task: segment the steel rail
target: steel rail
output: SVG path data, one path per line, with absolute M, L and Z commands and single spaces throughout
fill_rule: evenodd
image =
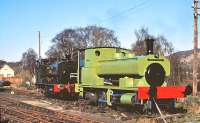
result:
M 0 96 L 0 105 L 1 109 L 5 110 L 3 114 L 12 115 L 14 116 L 9 118 L 13 119 L 11 118 L 15 117 L 19 118 L 25 121 L 30 121 L 30 122 L 34 120 L 34 121 L 38 121 L 43 123 L 56 122 L 74 122 L 91 123 L 100 123 L 100 121 L 97 121 L 93 119 L 81 116 L 82 115 L 72 114 L 68 114 L 55 111 L 47 109 L 41 107 L 35 106 L 18 101 L 18 100 L 7 97 Z M 26 119 L 22 119 L 25 117 L 26 117 Z M 21 117 L 22 116 L 24 117 Z

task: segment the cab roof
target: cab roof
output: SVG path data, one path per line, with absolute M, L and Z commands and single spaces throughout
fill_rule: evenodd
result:
M 78 49 L 81 51 L 89 49 L 96 49 L 103 48 L 107 48 L 120 49 L 124 50 L 131 51 L 131 50 L 125 48 L 117 47 L 88 47 L 90 48 L 86 48 Z

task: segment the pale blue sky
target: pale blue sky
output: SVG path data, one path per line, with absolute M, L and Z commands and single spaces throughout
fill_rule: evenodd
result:
M 95 25 L 107 27 L 115 31 L 117 36 L 121 42 L 121 46 L 125 48 L 130 48 L 132 43 L 135 41 L 134 32 L 137 29 L 143 26 L 148 27 L 150 33 L 155 35 L 162 34 L 166 36 L 168 40 L 173 43 L 177 51 L 191 49 L 193 45 L 192 41 L 193 39 L 193 15 L 191 5 L 192 7 L 192 0 L 0 0 L 0 59 L 11 61 L 17 61 L 21 59 L 21 54 L 29 48 L 33 48 L 37 51 L 38 46 L 37 41 L 37 33 L 39 29 L 41 31 L 42 45 L 42 54 L 44 54 L 51 44 L 50 40 L 58 33 L 67 28 L 83 27 L 89 25 Z

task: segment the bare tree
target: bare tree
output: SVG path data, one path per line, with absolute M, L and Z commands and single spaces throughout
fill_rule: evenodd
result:
M 167 56 L 173 53 L 174 52 L 174 48 L 172 43 L 167 40 L 165 36 L 161 35 L 160 35 L 156 37 L 155 50 L 155 51 L 161 55 Z
M 31 75 L 34 75 L 34 71 L 36 70 L 34 70 L 36 66 L 37 54 L 32 48 L 29 48 L 27 51 L 22 54 L 22 59 L 21 60 L 23 69 L 26 70 L 30 71 Z
M 170 42 L 162 35 L 158 35 L 157 37 L 149 34 L 148 29 L 149 28 L 142 28 L 140 29 L 135 31 L 136 41 L 136 42 L 132 44 L 132 49 L 136 55 L 145 55 L 146 51 L 147 50 L 143 50 L 146 48 L 145 43 L 145 39 L 150 37 L 154 39 L 155 40 L 154 45 L 154 52 L 161 55 L 169 55 L 173 53 L 174 52 L 174 48 L 171 42 Z
M 52 40 L 52 44 L 53 43 L 51 47 L 46 53 L 47 56 L 49 57 L 66 58 L 64 57 L 68 54 L 72 54 L 73 50 L 70 49 L 75 49 L 91 47 L 119 47 L 120 45 L 120 44 L 117 38 L 112 30 L 106 28 L 95 26 L 88 26 L 83 28 L 70 29 L 66 29 L 60 33 L 55 36 Z
M 86 32 L 85 38 L 87 43 L 87 47 L 119 47 L 120 45 L 120 44 L 117 38 L 114 33 L 115 32 L 111 30 L 106 28 L 94 26 L 89 26 L 85 28 L 85 32 Z
M 61 57 L 63 56 L 61 55 L 63 54 L 59 53 L 59 49 L 58 51 L 56 47 L 57 47 L 54 43 L 54 46 L 53 44 L 45 54 L 49 57 L 47 58 L 54 58 L 56 56 L 60 58 Z
M 0 66 L 5 64 L 6 62 L 7 61 L 0 60 Z

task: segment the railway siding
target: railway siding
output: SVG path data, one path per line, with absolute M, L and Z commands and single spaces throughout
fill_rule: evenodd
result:
M 75 114 L 73 115 L 59 112 L 48 109 L 43 108 L 41 107 L 35 106 L 18 101 L 14 99 L 8 97 L 4 97 L 0 96 L 0 100 L 1 118 L 4 120 L 9 119 L 10 122 L 23 122 L 21 121 L 29 123 L 28 122 L 54 123 L 67 123 L 65 122 L 74 123 L 80 123 L 78 122 L 86 123 L 90 122 L 91 123 L 101 123 L 101 121 L 97 121 L 96 119 L 86 118 L 88 117 L 83 117 L 80 115 Z

